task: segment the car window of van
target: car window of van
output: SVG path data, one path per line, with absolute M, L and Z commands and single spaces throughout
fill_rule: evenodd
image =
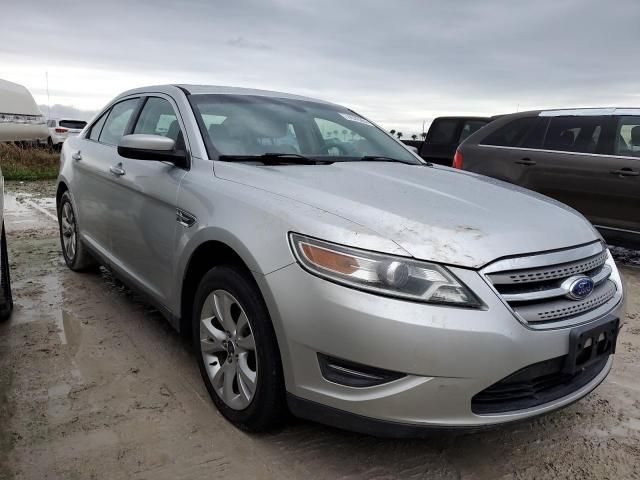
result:
M 106 111 L 93 125 L 89 133 L 88 137 L 90 140 L 97 141 L 99 137 L 105 122 L 108 115 L 109 111 Z
M 640 116 L 629 116 L 627 117 L 621 117 L 618 123 L 615 147 L 615 155 L 640 157 Z
M 516 119 L 502 126 L 490 134 L 479 143 L 483 145 L 514 147 L 520 147 L 521 145 L 533 130 L 538 122 L 538 117 L 533 116 L 531 117 L 525 117 Z
M 458 120 L 452 119 L 441 119 L 443 120 L 438 120 L 430 127 L 429 131 L 428 142 L 436 144 L 452 144 L 456 143 L 455 137 L 458 124 Z
M 99 138 L 99 142 L 111 145 L 117 145 L 123 135 L 131 117 L 137 105 L 139 98 L 129 99 L 116 104 L 111 109 L 105 123 Z
M 605 121 L 605 118 L 601 116 L 559 116 L 551 118 L 545 139 L 544 145 L 544 149 L 585 153 L 595 153 Z

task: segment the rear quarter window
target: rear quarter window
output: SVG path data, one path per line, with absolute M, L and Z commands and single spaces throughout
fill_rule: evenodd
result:
M 513 147 L 517 147 L 521 146 L 538 123 L 539 117 L 533 116 L 515 119 L 499 128 L 491 133 L 481 141 L 479 143 L 483 145 Z

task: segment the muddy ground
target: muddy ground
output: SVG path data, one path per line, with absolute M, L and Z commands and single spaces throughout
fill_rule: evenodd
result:
M 97 274 L 76 274 L 66 269 L 59 251 L 53 203 L 53 183 L 7 184 L 6 223 L 16 308 L 10 321 L 0 324 L 0 479 L 74 479 L 78 478 L 139 479 L 205 478 L 416 478 L 487 479 L 580 478 L 617 479 L 640 478 L 640 270 L 636 266 L 639 252 L 619 251 L 622 272 L 628 284 L 628 322 L 621 335 L 613 371 L 596 391 L 564 410 L 530 421 L 476 434 L 435 433 L 430 440 L 381 440 L 293 419 L 283 430 L 266 435 L 249 435 L 235 429 L 219 415 L 209 399 L 187 345 L 161 316 L 104 272 Z

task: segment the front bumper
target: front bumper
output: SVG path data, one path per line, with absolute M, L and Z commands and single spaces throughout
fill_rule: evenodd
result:
M 474 395 L 523 367 L 568 354 L 570 329 L 534 330 L 520 323 L 477 272 L 454 268 L 450 270 L 485 302 L 487 309 L 476 310 L 429 305 L 382 297 L 344 287 L 310 275 L 297 264 L 293 264 L 258 279 L 274 323 L 281 351 L 287 389 L 293 412 L 328 424 L 336 412 L 386 427 L 393 425 L 412 430 L 416 427 L 478 427 L 520 420 L 554 410 L 577 400 L 595 388 L 611 370 L 612 356 L 594 379 L 568 395 L 551 402 L 528 409 L 481 416 L 472 412 L 471 400 Z M 378 386 L 355 388 L 333 383 L 323 378 L 318 361 L 318 353 L 378 368 L 405 373 L 405 377 Z M 310 412 L 309 404 L 326 407 L 320 418 Z M 338 424 L 355 430 L 368 431 L 340 420 Z M 620 303 L 608 314 L 621 315 Z

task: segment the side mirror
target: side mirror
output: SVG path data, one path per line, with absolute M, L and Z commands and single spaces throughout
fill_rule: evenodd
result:
M 122 137 L 117 148 L 118 154 L 122 157 L 141 160 L 162 161 L 168 161 L 173 163 L 177 166 L 183 167 L 187 165 L 187 153 L 182 150 L 175 150 L 175 142 L 173 139 L 159 135 L 139 134 L 130 134 Z

